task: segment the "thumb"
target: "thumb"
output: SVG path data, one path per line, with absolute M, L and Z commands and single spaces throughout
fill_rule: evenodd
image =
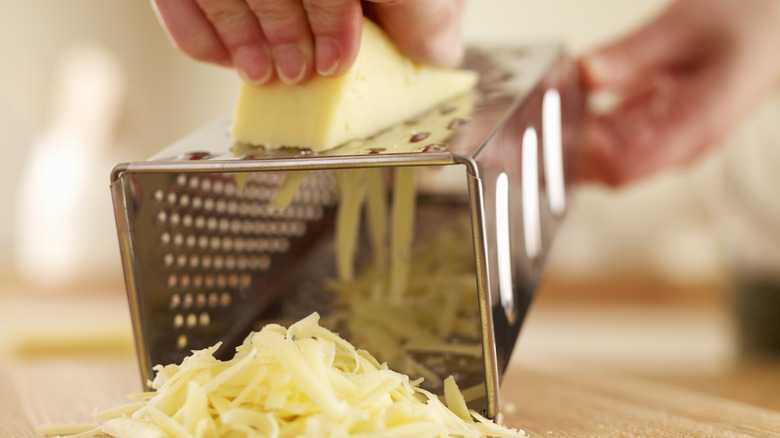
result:
M 665 67 L 677 57 L 686 27 L 683 18 L 671 8 L 638 30 L 618 41 L 583 56 L 580 60 L 580 68 L 585 84 L 590 88 L 626 88 L 648 78 L 659 69 Z
M 416 61 L 445 66 L 455 66 L 462 60 L 463 52 L 461 25 L 464 0 L 374 0 L 366 4 L 369 8 L 369 13 L 385 30 L 402 52 Z

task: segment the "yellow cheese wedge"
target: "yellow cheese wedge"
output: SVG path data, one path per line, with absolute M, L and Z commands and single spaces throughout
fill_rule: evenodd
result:
M 380 28 L 369 20 L 365 20 L 357 60 L 347 73 L 336 78 L 315 77 L 303 84 L 289 85 L 277 81 L 261 86 L 242 85 L 233 119 L 232 136 L 236 142 L 276 149 L 283 147 L 294 147 L 322 151 L 330 149 L 354 139 L 368 137 L 396 124 L 421 114 L 452 98 L 473 88 L 478 80 L 475 72 L 418 64 L 402 55 Z

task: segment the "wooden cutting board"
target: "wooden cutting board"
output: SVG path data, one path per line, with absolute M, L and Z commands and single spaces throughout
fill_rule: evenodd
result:
M 538 364 L 523 364 L 510 369 L 502 385 L 505 421 L 510 426 L 524 429 L 534 437 L 780 437 L 780 413 L 744 404 L 652 382 L 637 380 L 612 372 L 595 369 L 586 371 L 572 367 L 553 370 Z M 109 408 L 124 403 L 126 394 L 140 390 L 140 380 L 133 354 L 117 354 L 80 357 L 54 357 L 9 361 L 0 364 L 0 438 L 35 437 L 34 425 L 47 422 L 90 422 L 92 410 Z
M 505 422 L 522 428 L 533 437 L 751 437 L 780 437 L 780 412 L 765 409 L 709 395 L 694 392 L 660 383 L 640 380 L 612 372 L 566 370 L 552 371 L 522 367 L 508 373 L 502 386 L 502 398 L 516 406 L 515 412 L 507 412 L 505 402 Z

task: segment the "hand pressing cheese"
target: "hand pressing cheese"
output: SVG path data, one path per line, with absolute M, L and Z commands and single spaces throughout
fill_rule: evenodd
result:
M 421 65 L 403 56 L 378 26 L 368 20 L 364 20 L 360 49 L 356 61 L 346 74 L 334 78 L 316 77 L 302 84 L 288 85 L 278 81 L 262 86 L 242 85 L 233 120 L 232 135 L 235 141 L 271 149 L 293 147 L 322 151 L 330 149 L 354 139 L 368 137 L 405 120 L 415 117 L 455 96 L 462 94 L 475 86 L 478 77 L 474 72 Z

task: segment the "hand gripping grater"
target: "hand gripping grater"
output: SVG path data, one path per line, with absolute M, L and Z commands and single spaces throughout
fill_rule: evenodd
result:
M 473 333 L 482 346 L 478 361 L 440 361 L 436 372 L 454 375 L 461 388 L 471 385 L 479 390 L 469 405 L 493 419 L 499 410 L 499 386 L 539 279 L 555 233 L 566 210 L 568 190 L 575 178 L 582 99 L 575 67 L 570 57 L 557 44 L 522 47 L 475 47 L 468 50 L 464 67 L 478 71 L 482 77 L 473 95 L 464 96 L 369 139 L 357 140 L 321 155 L 284 151 L 264 153 L 233 143 L 228 134 L 229 120 L 222 120 L 169 147 L 148 160 L 117 165 L 112 171 L 111 185 L 124 272 L 142 377 L 148 382 L 155 364 L 179 363 L 190 351 L 223 342 L 222 353 L 229 354 L 259 322 L 275 317 L 301 318 L 314 310 L 326 315 L 334 304 L 321 284 L 333 275 L 333 229 L 339 196 L 334 175 L 339 169 L 416 167 L 422 183 L 417 196 L 415 234 L 436 228 L 448 217 L 463 216 L 471 228 L 456 240 L 473 252 L 474 280 L 473 310 L 479 322 Z M 308 171 L 303 183 L 286 209 L 269 208 L 269 203 L 288 172 Z

